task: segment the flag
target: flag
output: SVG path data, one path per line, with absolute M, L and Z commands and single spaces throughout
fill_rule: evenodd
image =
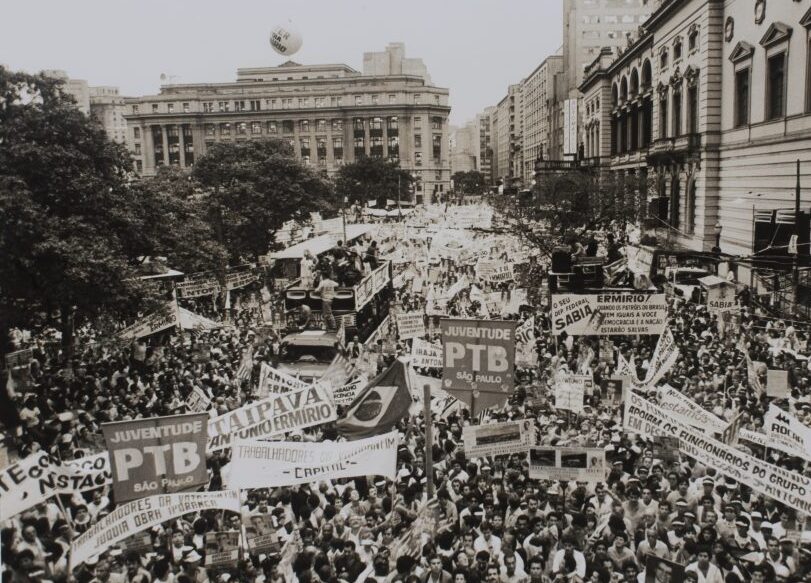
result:
M 746 354 L 747 372 L 747 378 L 750 385 L 753 389 L 755 389 L 758 395 L 762 395 L 764 391 L 764 388 L 761 383 L 756 369 L 754 363 L 751 359 L 748 354 Z
M 355 371 L 355 365 L 343 355 L 338 353 L 323 374 L 318 380 L 318 382 L 328 387 L 337 388 L 347 384 L 350 378 Z
M 739 413 L 729 424 L 725 430 L 721 433 L 721 441 L 726 444 L 733 447 L 738 443 L 739 431 L 742 424 L 743 413 Z
M 250 380 L 253 368 L 253 347 L 249 347 L 243 354 L 240 365 L 237 371 L 236 376 L 238 381 L 248 381 Z
M 412 403 L 412 373 L 408 364 L 398 359 L 386 370 L 376 377 L 359 393 L 342 418 L 337 421 L 338 430 L 349 439 L 359 439 L 374 436 L 390 431 L 399 420 L 407 414 Z

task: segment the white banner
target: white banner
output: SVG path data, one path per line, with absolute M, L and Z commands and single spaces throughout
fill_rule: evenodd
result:
M 536 443 L 534 423 L 530 420 L 523 420 L 463 427 L 462 434 L 464 445 L 464 452 L 466 457 L 481 457 L 526 452 L 528 448 Z
M 551 313 L 553 335 L 559 335 L 564 332 L 573 336 L 642 335 L 658 335 L 664 332 L 667 315 L 666 294 L 651 294 L 643 292 L 612 292 L 591 294 L 553 294 Z
M 592 375 L 582 375 L 558 374 L 554 381 L 555 387 L 554 386 L 555 409 L 564 409 L 579 413 L 583 411 L 584 399 L 584 394 L 593 394 L 594 381 Z
M 118 337 L 125 339 L 135 339 L 143 337 L 180 325 L 180 320 L 179 309 L 176 301 L 173 300 L 163 305 L 161 308 L 150 314 L 138 322 L 122 330 L 118 333 Z
M 390 281 L 389 273 L 390 269 L 390 264 L 386 263 L 379 267 L 365 278 L 354 288 L 355 294 L 355 305 L 356 311 L 360 311 L 362 307 L 366 305 L 370 299 L 383 289 Z
M 261 363 L 258 390 L 259 397 L 265 397 L 270 394 L 280 394 L 295 390 L 300 390 L 311 385 L 295 378 L 272 367 L 265 363 Z
M 711 467 L 722 474 L 749 486 L 755 491 L 775 499 L 805 513 L 811 512 L 811 478 L 799 474 L 768 463 L 742 452 L 677 421 L 659 406 L 630 391 L 625 403 L 624 420 L 624 428 L 629 431 L 649 436 L 664 435 L 676 437 L 680 440 L 681 452 L 695 459 L 707 467 Z
M 217 451 L 231 446 L 232 439 L 236 437 L 245 438 L 268 437 L 333 421 L 338 418 L 335 407 L 328 389 L 320 384 L 316 384 L 282 394 L 273 394 L 266 398 L 249 404 L 214 418 L 208 423 L 208 451 Z
M 74 567 L 107 550 L 112 546 L 131 535 L 185 514 L 214 509 L 240 512 L 239 494 L 235 491 L 214 492 L 165 494 L 146 497 L 118 506 L 74 540 L 71 547 L 71 566 Z
M 605 450 L 601 448 L 564 447 L 532 447 L 529 451 L 528 459 L 529 463 L 529 479 L 576 481 L 593 483 L 605 481 L 608 471 L 606 463 Z
M 361 376 L 353 381 L 335 389 L 333 392 L 333 400 L 336 405 L 348 405 L 352 403 L 357 395 L 366 385 L 368 381 L 365 376 Z
M 0 523 L 46 500 L 56 494 L 69 494 L 92 490 L 111 483 L 109 457 L 106 452 L 57 465 L 46 452 L 41 451 L 30 455 L 16 463 L 0 470 Z
M 203 412 L 207 410 L 211 402 L 207 394 L 199 387 L 194 387 L 192 391 L 187 399 L 186 404 L 190 411 L 195 412 Z
M 443 356 L 442 347 L 419 338 L 414 338 L 412 342 L 411 357 L 411 363 L 414 367 L 443 368 Z
M 790 455 L 800 457 L 811 462 L 811 428 L 804 426 L 797 418 L 771 403 L 764 417 L 764 427 L 766 435 L 769 440 L 768 447 L 778 449 Z
M 396 461 L 399 436 L 397 430 L 382 435 L 348 442 L 319 443 L 307 442 L 268 442 L 236 438 L 233 444 L 231 461 L 227 481 L 230 488 L 261 488 L 287 486 L 333 479 L 378 475 L 393 479 L 396 475 Z
M 425 331 L 424 314 L 421 312 L 406 312 L 397 314 L 396 319 L 398 334 L 401 340 L 421 337 L 425 336 L 426 330 Z
M 665 385 L 658 390 L 660 405 L 662 409 L 669 412 L 675 419 L 684 424 L 692 426 L 709 433 L 723 433 L 729 424 L 701 407 L 691 399 L 679 391 L 669 385 Z
M 635 383 L 637 386 L 648 387 L 655 386 L 658 382 L 672 367 L 677 361 L 679 354 L 679 350 L 674 337 L 669 327 L 660 337 L 650 362 L 645 379 Z M 633 378 L 637 377 L 634 372 Z

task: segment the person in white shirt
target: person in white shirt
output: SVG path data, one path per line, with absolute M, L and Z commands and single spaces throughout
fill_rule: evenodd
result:
M 695 573 L 698 577 L 698 583 L 724 583 L 724 578 L 720 570 L 717 566 L 710 562 L 710 551 L 705 547 L 701 547 L 698 551 L 696 556 L 697 560 L 687 566 L 685 571 Z
M 583 553 L 575 549 L 575 542 L 570 536 L 563 539 L 563 548 L 557 551 L 554 556 L 552 564 L 552 574 L 556 576 L 560 574 L 568 578 L 577 577 L 583 580 L 586 575 L 586 561 Z
M 481 534 L 474 541 L 474 550 L 477 552 L 484 550 L 489 552 L 492 557 L 501 552 L 501 539 L 493 534 L 491 526 L 488 521 L 483 521 L 479 529 Z

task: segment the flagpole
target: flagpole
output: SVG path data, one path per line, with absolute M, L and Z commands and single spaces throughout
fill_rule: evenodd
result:
M 427 482 L 427 493 L 429 499 L 434 498 L 435 492 L 433 477 L 433 430 L 432 425 L 431 398 L 430 385 L 425 384 L 423 388 L 423 400 L 425 424 L 425 466 Z

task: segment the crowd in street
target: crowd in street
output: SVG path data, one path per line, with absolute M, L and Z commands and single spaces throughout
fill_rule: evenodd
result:
M 77 581 L 81 583 L 319 583 L 505 583 L 677 581 L 649 571 L 649 555 L 663 559 L 662 569 L 683 565 L 683 580 L 704 583 L 811 581 L 811 517 L 674 450 L 664 455 L 653 439 L 623 430 L 622 403 L 609 387 L 622 355 L 642 380 L 652 365 L 656 336 L 611 337 L 613 352 L 606 357 L 597 337 L 553 336 L 547 306 L 529 305 L 515 281 L 479 281 L 473 257 L 428 259 L 437 240 L 405 235 L 443 216 L 415 214 L 392 238 L 416 257 L 396 292 L 396 311 L 426 313 L 426 341 L 439 345 L 439 315 L 532 321 L 536 360 L 516 370 L 516 386 L 503 405 L 473 416 L 463 405 L 433 412 L 433 442 L 426 447 L 424 409 L 415 406 L 397 425 L 400 435 L 396 479 L 366 476 L 288 487 L 242 490 L 241 512 L 206 511 L 184 515 L 132 537 L 81 565 L 70 565 L 71 541 L 116 507 L 110 486 L 57 496 L 7 520 L 2 527 L 3 578 L 14 583 Z M 77 330 L 76 349 L 69 361 L 37 332 L 19 346 L 33 348 L 29 384 L 14 397 L 20 425 L 4 427 L 5 447 L 16 460 L 44 450 L 58 463 L 103 452 L 102 423 L 184 413 L 191 393 L 199 388 L 210 398 L 213 414 L 220 415 L 255 399 L 260 363 L 274 364 L 280 335 L 263 324 L 259 290 L 234 295 L 236 306 L 227 326 L 125 343 L 105 340 L 89 325 Z M 670 298 L 668 326 L 680 348 L 677 361 L 661 380 L 719 419 L 759 433 L 769 403 L 777 403 L 811 428 L 811 350 L 808 325 L 769 317 L 750 305 L 739 306 L 734 322 L 722 327 L 704 304 Z M 530 479 L 526 454 L 477 458 L 466 455 L 462 435 L 465 425 L 520 420 L 533 422 L 538 445 L 603 447 L 611 469 L 601 482 L 555 482 Z M 377 244 L 365 244 L 301 262 L 305 286 L 352 285 L 386 258 Z M 206 533 L 237 532 L 245 541 L 245 527 L 255 515 L 270 515 L 277 541 L 256 552 L 242 543 L 233 561 L 208 565 Z M 593 375 L 594 388 L 579 412 L 556 409 L 553 388 L 557 374 L 568 372 Z M 804 458 L 741 440 L 738 447 L 811 480 L 811 452 Z M 408 358 L 413 340 L 399 338 L 392 324 L 385 333 L 396 353 L 384 356 L 379 341 L 347 351 L 350 360 L 374 352 L 380 373 L 397 356 Z M 763 364 L 755 373 L 765 386 L 765 370 L 788 370 L 789 394 L 778 400 L 755 388 L 746 359 Z M 332 422 L 293 433 L 288 440 L 318 442 L 343 439 Z M 228 449 L 207 454 L 208 491 L 224 489 L 221 468 L 228 462 Z M 617 257 L 619 235 L 600 240 L 590 237 L 574 251 Z M 486 232 L 458 230 L 462 245 L 490 237 Z M 492 259 L 510 263 L 521 244 L 489 254 Z M 253 353 L 253 369 L 246 378 L 239 371 L 247 351 Z M 419 373 L 441 378 L 442 369 L 421 367 Z M 426 469 L 426 449 L 432 450 L 433 475 Z M 658 399 L 658 387 L 647 387 L 647 398 Z M 223 314 L 213 308 L 206 314 L 222 320 Z

